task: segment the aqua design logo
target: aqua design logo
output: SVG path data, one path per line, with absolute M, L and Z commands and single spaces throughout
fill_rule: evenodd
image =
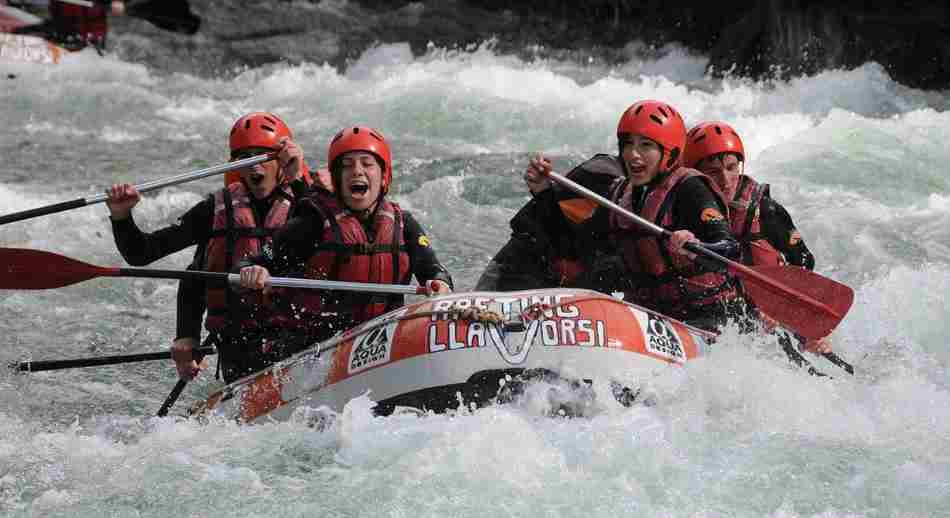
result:
M 357 336 L 353 344 L 348 361 L 348 373 L 353 374 L 389 362 L 395 333 L 399 320 L 393 320 L 385 325 L 371 329 Z
M 686 362 L 686 357 L 681 340 L 670 322 L 662 318 L 635 308 L 628 308 L 633 312 L 645 334 L 644 338 L 647 351 L 656 355 L 680 363 Z

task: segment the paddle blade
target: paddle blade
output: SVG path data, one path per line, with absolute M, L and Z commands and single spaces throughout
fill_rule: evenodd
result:
M 201 19 L 190 11 L 190 7 L 187 0 L 146 0 L 140 3 L 135 3 L 127 7 L 126 12 L 127 16 L 143 19 L 164 30 L 190 35 L 197 33 L 201 25 Z
M 766 315 L 779 322 L 785 327 L 811 339 L 820 339 L 830 334 L 848 312 L 853 302 L 854 292 L 848 286 L 797 266 L 753 267 L 756 272 L 765 276 L 770 280 L 789 288 L 792 293 L 784 292 L 754 277 L 740 274 L 744 290 L 751 303 Z M 808 301 L 805 296 L 825 306 L 820 306 Z
M 97 277 L 115 275 L 118 269 L 103 268 L 52 253 L 38 250 L 11 248 L 0 248 L 0 289 L 49 289 L 63 287 Z

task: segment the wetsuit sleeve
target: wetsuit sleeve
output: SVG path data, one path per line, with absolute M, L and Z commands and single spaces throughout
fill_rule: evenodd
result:
M 177 309 L 176 339 L 190 337 L 200 342 L 203 316 L 206 306 L 206 293 L 205 282 L 185 279 L 179 282 Z M 191 270 L 199 270 L 204 256 L 206 243 L 201 243 L 196 251 L 195 259 L 187 269 Z
M 207 241 L 210 237 L 213 212 L 213 203 L 211 198 L 207 198 L 190 209 L 174 224 L 151 233 L 145 233 L 137 226 L 132 216 L 118 221 L 112 220 L 112 226 L 116 246 L 126 262 L 133 266 L 144 266 L 195 244 Z
M 451 276 L 443 265 L 439 261 L 429 239 L 418 222 L 407 212 L 403 212 L 403 221 L 404 227 L 403 234 L 410 260 L 410 264 L 414 275 L 421 285 L 430 280 L 442 280 L 455 290 Z
M 300 200 L 304 199 L 307 195 L 310 188 L 307 184 L 303 179 L 299 178 L 289 184 L 290 189 L 294 197 L 294 200 Z M 296 202 L 292 208 L 292 215 L 296 213 Z
M 783 254 L 789 264 L 803 267 L 809 270 L 813 270 L 815 265 L 814 257 L 801 237 L 786 209 L 780 204 L 769 197 L 764 197 L 761 202 L 759 218 L 764 235 L 770 244 Z
M 678 188 L 673 210 L 674 226 L 673 230 L 685 229 L 690 231 L 711 250 L 730 259 L 738 259 L 740 255 L 740 248 L 735 238 L 731 233 L 728 221 L 725 216 L 726 210 L 701 177 L 692 177 L 683 181 Z
M 474 291 L 511 291 L 555 286 L 556 282 L 550 279 L 542 266 L 543 252 L 539 251 L 537 244 L 533 236 L 519 233 L 511 236 L 509 240 L 492 259 L 486 267 L 477 282 Z
M 295 216 L 289 220 L 285 226 L 275 234 L 271 245 L 265 245 L 259 255 L 245 258 L 238 263 L 233 271 L 238 272 L 241 268 L 254 265 L 263 266 L 273 275 L 302 271 L 307 260 L 312 256 L 321 237 L 324 221 L 322 213 L 308 200 L 302 200 L 297 206 Z

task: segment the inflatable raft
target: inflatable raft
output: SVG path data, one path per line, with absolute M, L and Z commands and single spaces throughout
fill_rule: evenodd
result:
M 14 34 L 9 32 L 23 26 L 41 23 L 43 20 L 25 11 L 4 5 L 0 1 L 0 63 L 32 63 L 55 64 L 66 54 L 66 50 L 37 36 Z
M 288 419 L 296 409 L 328 407 L 338 412 L 350 400 L 367 393 L 377 404 L 376 413 L 386 415 L 399 406 L 439 412 L 464 405 L 496 402 L 506 381 L 532 376 L 555 376 L 582 384 L 600 380 L 609 382 L 614 396 L 623 404 L 633 403 L 641 381 L 662 369 L 683 364 L 702 355 L 713 335 L 592 290 L 548 289 L 516 292 L 473 292 L 448 295 L 411 304 L 363 324 L 254 375 L 238 380 L 211 395 L 197 410 L 249 423 L 265 418 Z

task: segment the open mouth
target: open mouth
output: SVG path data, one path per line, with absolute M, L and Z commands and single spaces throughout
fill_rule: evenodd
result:
M 357 181 L 350 185 L 350 190 L 352 194 L 361 196 L 366 194 L 369 189 L 368 183 Z
M 245 179 L 249 184 L 253 186 L 258 186 L 263 182 L 265 178 L 265 174 L 252 173 Z
M 641 164 L 634 164 L 628 163 L 628 167 L 631 173 L 634 174 L 641 174 L 645 172 L 646 168 L 646 166 Z

